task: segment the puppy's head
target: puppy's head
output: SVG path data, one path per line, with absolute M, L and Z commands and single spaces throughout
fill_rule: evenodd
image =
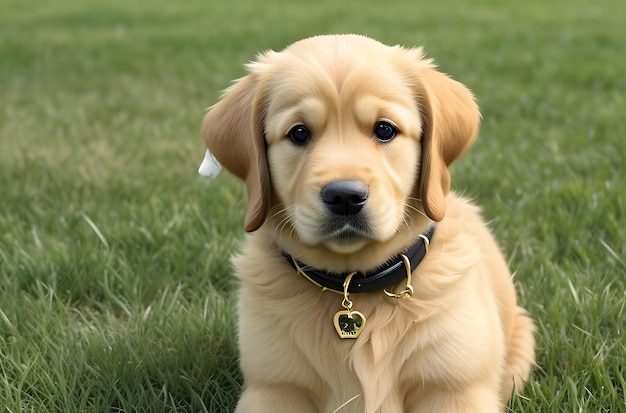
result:
M 461 84 L 436 71 L 430 61 L 423 58 L 421 50 L 386 46 L 369 38 L 353 35 L 312 37 L 298 42 L 279 53 L 267 51 L 247 66 L 249 74 L 236 82 L 206 115 L 202 129 L 208 148 L 227 169 L 246 182 L 249 201 L 245 224 L 246 231 L 254 231 L 267 221 L 276 227 L 278 234 L 292 237 L 309 246 L 323 245 L 340 254 L 353 252 L 372 242 L 384 242 L 423 215 L 435 221 L 441 221 L 445 214 L 445 197 L 450 188 L 449 165 L 470 145 L 478 130 L 479 112 L 471 93 Z

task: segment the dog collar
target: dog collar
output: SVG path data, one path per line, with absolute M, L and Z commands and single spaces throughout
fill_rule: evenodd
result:
M 339 293 L 360 293 L 384 290 L 389 295 L 393 297 L 393 293 L 388 293 L 385 289 L 408 278 L 407 287 L 412 290 L 410 286 L 410 276 L 420 263 L 426 254 L 431 240 L 435 232 L 436 224 L 433 224 L 424 231 L 407 250 L 388 261 L 382 266 L 373 271 L 364 273 L 359 272 L 343 273 L 335 273 L 311 267 L 298 261 L 288 254 L 283 254 L 292 267 L 314 284 L 325 290 L 329 290 Z M 346 280 L 350 281 L 345 285 Z

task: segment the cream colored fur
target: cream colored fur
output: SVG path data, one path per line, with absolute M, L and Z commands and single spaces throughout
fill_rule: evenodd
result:
M 479 111 L 470 92 L 461 84 L 436 71 L 432 62 L 423 58 L 421 49 L 392 48 L 359 35 L 313 37 L 296 43 L 280 53 L 266 52 L 248 66 L 249 74 L 238 81 L 208 113 L 202 126 L 207 146 L 227 169 L 246 182 L 249 198 L 245 229 L 249 232 L 242 250 L 233 260 L 241 285 L 239 301 L 239 339 L 245 384 L 237 412 L 383 412 L 502 412 L 513 389 L 520 392 L 534 362 L 533 322 L 517 304 L 514 288 L 505 260 L 475 206 L 450 192 L 449 166 L 472 142 L 478 130 Z M 412 274 L 413 298 L 389 299 L 381 292 L 350 294 L 355 309 L 367 316 L 367 325 L 357 340 L 340 340 L 333 326 L 333 316 L 341 307 L 342 296 L 322 290 L 294 271 L 281 254 L 282 250 L 309 265 L 336 272 L 372 270 L 403 250 L 432 222 L 438 223 L 428 254 Z M 326 225 L 332 214 L 324 206 L 319 193 L 325 184 L 339 180 L 365 181 L 370 191 L 364 211 L 369 223 L 367 234 L 340 240 L 328 234 Z M 380 119 L 397 125 L 398 136 L 384 144 L 373 138 L 373 126 Z M 311 132 L 311 142 L 297 146 L 286 136 L 295 124 L 305 124 Z

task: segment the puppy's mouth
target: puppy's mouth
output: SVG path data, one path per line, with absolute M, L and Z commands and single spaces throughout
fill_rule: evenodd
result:
M 334 246 L 334 249 L 349 250 L 359 248 L 365 243 L 373 239 L 373 235 L 370 226 L 366 217 L 361 214 L 352 216 L 332 217 L 327 220 L 320 228 L 319 234 L 324 243 L 330 246 Z

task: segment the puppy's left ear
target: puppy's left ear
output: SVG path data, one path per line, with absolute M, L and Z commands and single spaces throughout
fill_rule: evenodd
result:
M 271 199 L 270 177 L 267 163 L 265 142 L 263 132 L 263 106 L 265 100 L 257 79 L 257 74 L 252 73 L 240 79 L 231 87 L 227 89 L 221 100 L 211 108 L 203 120 L 202 131 L 206 144 L 210 151 L 225 168 L 240 179 L 245 180 L 248 197 L 248 204 L 245 220 L 245 231 L 250 232 L 257 230 L 264 222 L 268 212 Z
M 479 127 L 480 115 L 478 107 L 471 92 L 462 84 L 435 70 L 429 63 L 416 71 L 414 75 L 418 104 L 423 123 L 422 130 L 422 147 L 420 179 L 417 197 L 421 198 L 426 215 L 434 221 L 441 221 L 445 215 L 445 198 L 450 189 L 450 177 L 448 166 L 468 148 L 475 138 Z

